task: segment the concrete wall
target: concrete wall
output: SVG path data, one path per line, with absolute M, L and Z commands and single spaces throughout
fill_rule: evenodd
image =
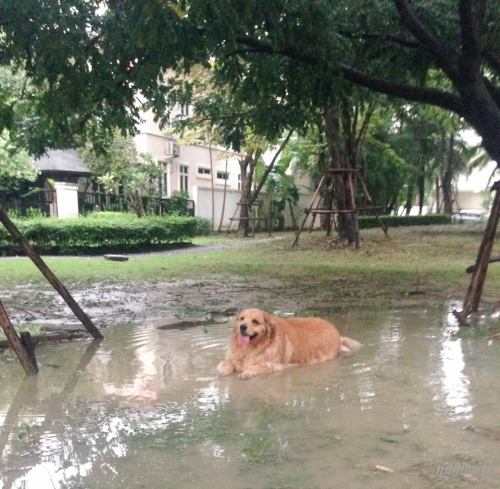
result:
M 457 201 L 454 207 L 463 210 L 472 210 L 482 212 L 486 212 L 488 209 L 488 200 L 490 196 L 490 192 L 488 191 L 479 192 L 467 191 L 461 191 L 457 193 Z
M 212 196 L 211 189 L 207 187 L 201 187 L 195 186 L 193 189 L 193 199 L 196 203 L 196 207 L 195 212 L 197 216 L 211 220 L 212 216 Z M 235 213 L 238 207 L 237 205 L 242 195 L 239 191 L 228 189 L 226 193 L 226 197 L 225 210 L 223 220 L 223 230 L 229 226 L 231 216 L 239 217 L 239 212 Z M 313 193 L 302 193 L 299 197 L 299 202 L 294 210 L 296 219 L 299 225 L 304 215 L 303 209 L 309 206 Z M 217 188 L 214 193 L 215 213 L 215 229 L 218 229 L 221 217 L 223 198 L 223 190 Z M 267 215 L 267 211 L 269 204 L 269 196 L 263 192 L 259 199 L 262 203 L 261 217 L 265 219 Z M 293 223 L 288 206 L 283 213 L 286 228 L 291 228 Z M 233 221 L 230 229 L 237 229 L 240 221 Z M 315 228 L 319 227 L 320 220 L 316 219 Z M 264 221 L 262 221 L 260 226 L 264 225 Z
M 199 173 L 199 167 L 210 171 L 210 150 L 207 146 L 195 145 L 180 145 L 180 152 L 179 157 L 174 160 L 173 168 L 172 185 L 173 191 L 180 189 L 180 178 L 179 169 L 180 165 L 184 165 L 188 166 L 188 181 L 189 194 L 193 199 L 194 187 L 211 187 L 211 175 L 204 175 Z M 226 155 L 221 151 L 216 149 L 212 149 L 212 160 L 214 176 L 214 188 L 220 190 L 224 190 L 224 179 L 217 179 L 217 172 L 222 172 L 226 171 Z M 227 163 L 227 171 L 229 175 L 227 182 L 227 187 L 232 190 L 238 190 L 238 178 L 240 169 L 237 157 L 233 155 L 228 155 Z

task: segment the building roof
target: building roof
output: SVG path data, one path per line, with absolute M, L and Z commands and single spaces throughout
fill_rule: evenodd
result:
M 60 172 L 76 174 L 90 174 L 91 170 L 87 166 L 79 155 L 76 150 L 51 150 L 38 159 L 34 160 L 34 164 L 41 172 Z

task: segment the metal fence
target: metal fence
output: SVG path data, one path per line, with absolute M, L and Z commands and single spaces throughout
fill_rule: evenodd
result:
M 55 190 L 41 190 L 26 196 L 10 196 L 1 200 L 2 207 L 8 211 L 9 213 L 21 216 L 27 216 L 40 215 L 49 216 L 57 213 L 57 202 Z
M 11 213 L 20 216 L 28 217 L 37 215 L 52 216 L 57 216 L 57 198 L 55 190 L 44 190 L 28 196 L 24 196 L 8 197 L 0 200 L 2 207 Z M 125 200 L 122 196 L 106 193 L 100 193 L 78 192 L 78 205 L 80 214 L 84 215 L 94 211 L 109 211 L 122 212 L 130 210 Z M 171 213 L 175 210 L 170 199 L 166 198 L 142 197 L 143 206 L 146 213 L 159 215 Z M 194 216 L 195 212 L 195 202 L 188 199 L 187 206 L 188 215 Z
M 118 212 L 130 210 L 126 201 L 122 196 L 106 193 L 102 193 L 96 192 L 94 193 L 78 192 L 79 209 L 79 213 L 84 215 L 90 212 L 97 211 L 113 211 Z M 170 213 L 174 210 L 170 199 L 166 198 L 162 198 L 143 196 L 142 201 L 144 211 L 149 214 L 161 215 Z M 187 210 L 188 214 L 194 216 L 195 212 L 195 204 L 193 200 L 188 200 L 187 205 Z

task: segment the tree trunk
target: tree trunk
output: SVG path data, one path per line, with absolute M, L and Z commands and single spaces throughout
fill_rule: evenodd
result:
M 226 198 L 227 192 L 227 180 L 228 160 L 226 156 L 225 165 L 225 178 L 224 183 L 223 200 L 222 204 L 221 215 L 218 230 L 219 234 L 220 233 L 222 228 L 224 215 L 225 211 Z
M 419 162 L 419 173 L 417 181 L 418 193 L 418 199 L 419 215 L 422 215 L 423 211 L 423 207 L 425 202 L 425 161 L 422 156 Z
M 453 192 L 452 185 L 453 181 L 454 155 L 454 135 L 450 133 L 449 145 L 447 154 L 447 158 L 445 170 L 442 177 L 443 203 L 443 212 L 446 214 L 451 215 L 453 211 Z
M 414 186 L 412 181 L 408 185 L 406 200 L 405 207 L 405 215 L 409 217 L 412 207 L 414 192 Z
M 212 210 L 211 215 L 212 227 L 212 231 L 214 231 L 215 227 L 215 199 L 214 176 L 213 168 L 212 145 L 212 141 L 210 136 L 209 141 L 209 159 L 210 163 L 211 185 L 211 196 Z
M 341 144 L 339 118 L 335 110 L 331 107 L 325 111 L 325 133 L 330 153 L 332 168 L 351 168 L 349 160 L 343 152 L 344 145 Z M 337 226 L 339 237 L 349 243 L 358 243 L 358 222 L 356 213 L 341 213 L 338 215 Z M 350 210 L 355 207 L 355 203 L 352 198 L 351 192 L 347 184 L 345 174 L 336 174 L 334 178 L 335 198 L 337 210 L 341 211 Z
M 298 227 L 296 218 L 292 202 L 288 201 L 291 219 L 292 221 L 292 225 L 294 230 L 297 230 Z
M 434 188 L 436 188 L 435 193 L 436 191 L 436 213 L 439 214 L 441 210 L 441 205 L 440 186 L 440 181 L 439 177 L 436 177 L 435 183 L 436 187 Z
M 249 237 L 249 221 L 250 217 L 249 208 L 251 192 L 251 188 L 255 164 L 252 155 L 245 155 L 244 159 L 239 160 L 241 175 L 241 191 L 240 204 L 239 227 L 241 234 L 245 237 Z

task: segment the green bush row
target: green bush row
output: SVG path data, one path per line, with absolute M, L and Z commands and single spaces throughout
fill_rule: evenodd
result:
M 76 253 L 123 252 L 162 248 L 168 245 L 185 242 L 197 235 L 209 234 L 211 230 L 209 221 L 195 217 L 175 215 L 137 217 L 133 214 L 125 213 L 114 213 L 102 212 L 83 217 L 67 219 L 47 218 L 19 219 L 14 222 L 30 243 L 42 251 L 65 254 Z M 0 226 L 0 246 L 5 248 L 16 244 L 4 228 Z
M 390 227 L 410 226 L 433 225 L 440 225 L 451 224 L 451 220 L 450 216 L 437 214 L 427 214 L 429 215 L 415 216 L 395 216 L 391 215 L 379 217 Z M 360 229 L 364 229 L 377 227 L 381 226 L 375 216 L 359 216 L 359 225 Z

